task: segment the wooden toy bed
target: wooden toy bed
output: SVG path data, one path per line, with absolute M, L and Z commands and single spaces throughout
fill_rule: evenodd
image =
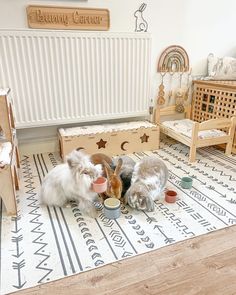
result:
M 232 150 L 235 151 L 236 145 L 235 133 L 236 117 L 236 81 L 227 82 L 223 81 L 195 81 L 193 94 L 192 105 L 185 107 L 185 118 L 180 120 L 165 121 L 164 117 L 176 115 L 175 106 L 171 106 L 163 108 L 157 107 L 156 112 L 156 120 L 160 127 L 161 132 L 190 147 L 189 161 L 193 163 L 196 159 L 196 148 L 215 145 L 226 144 L 225 148 L 225 152 L 227 155 L 231 154 Z

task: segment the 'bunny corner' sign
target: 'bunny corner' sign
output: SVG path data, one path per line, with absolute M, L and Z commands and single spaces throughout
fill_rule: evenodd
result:
M 143 17 L 143 12 L 147 6 L 147 4 L 143 3 L 142 3 L 138 9 L 134 13 L 135 19 L 136 17 L 135 28 L 135 32 L 147 32 L 148 26 L 147 22 Z

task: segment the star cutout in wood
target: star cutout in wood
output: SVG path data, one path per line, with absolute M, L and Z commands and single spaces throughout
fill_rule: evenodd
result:
M 148 140 L 149 136 L 147 136 L 144 132 L 144 135 L 140 137 L 141 141 L 141 143 L 148 142 Z
M 107 148 L 105 146 L 107 142 L 107 141 L 102 140 L 104 139 L 100 139 L 100 141 L 96 143 L 98 145 L 98 149 L 103 148 Z

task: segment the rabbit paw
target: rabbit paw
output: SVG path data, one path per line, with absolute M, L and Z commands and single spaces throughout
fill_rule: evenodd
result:
M 91 206 L 87 211 L 86 213 L 92 218 L 96 218 L 97 216 L 97 212 L 96 208 Z

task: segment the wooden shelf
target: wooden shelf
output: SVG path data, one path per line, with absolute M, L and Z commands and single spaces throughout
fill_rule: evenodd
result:
M 0 184 L 1 182 L 0 191 L 0 195 L 6 208 L 8 215 L 17 215 L 16 192 L 19 188 L 18 168 L 20 168 L 20 161 L 17 142 L 15 124 L 14 118 L 13 107 L 12 102 L 9 96 L 10 90 L 9 88 L 6 89 L 0 89 L 0 125 L 3 135 L 0 142 L 0 146 L 5 142 L 10 142 L 12 146 L 10 157 L 10 163 L 0 168 Z

